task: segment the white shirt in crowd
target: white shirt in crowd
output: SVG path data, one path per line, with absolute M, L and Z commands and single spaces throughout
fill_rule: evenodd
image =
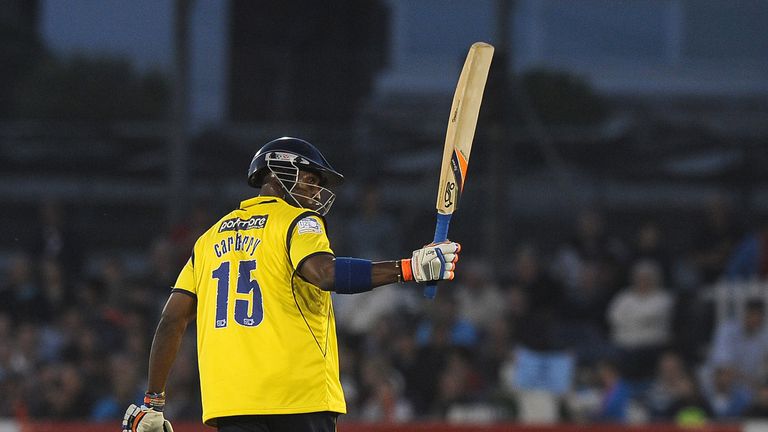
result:
M 657 346 L 665 343 L 669 340 L 672 314 L 673 300 L 671 295 L 664 291 L 659 289 L 644 293 L 640 293 L 630 288 L 618 293 L 609 306 L 608 313 L 608 319 L 611 329 L 613 343 L 622 348 L 637 348 Z

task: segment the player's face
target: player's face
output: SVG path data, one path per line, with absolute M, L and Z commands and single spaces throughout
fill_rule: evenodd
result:
M 321 177 L 315 173 L 306 171 L 300 171 L 296 185 L 294 188 L 294 195 L 303 208 L 316 209 L 320 207 L 320 194 L 322 189 L 319 185 L 321 180 Z

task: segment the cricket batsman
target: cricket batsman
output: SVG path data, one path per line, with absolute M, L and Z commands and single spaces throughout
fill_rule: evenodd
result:
M 239 207 L 220 219 L 198 239 L 173 288 L 156 329 L 150 353 L 147 391 L 142 406 L 129 405 L 122 423 L 123 431 L 172 432 L 171 424 L 163 415 L 166 381 L 188 323 L 196 318 L 198 358 L 204 423 L 224 432 L 335 432 L 337 415 L 347 412 L 340 381 L 336 331 L 331 294 L 361 294 L 381 285 L 414 281 L 420 283 L 453 279 L 461 245 L 453 242 L 431 244 L 412 252 L 411 258 L 382 262 L 335 256 L 328 240 L 324 215 L 331 209 L 335 196 L 332 189 L 342 183 L 343 178 L 311 143 L 297 138 L 285 137 L 268 142 L 255 154 L 248 172 L 248 185 L 261 190 L 258 196 L 242 202 Z

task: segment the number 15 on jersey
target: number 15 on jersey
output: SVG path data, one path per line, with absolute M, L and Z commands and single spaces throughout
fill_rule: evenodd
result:
M 215 328 L 224 328 L 228 326 L 229 320 L 228 314 L 230 289 L 230 277 L 232 268 L 234 263 L 234 273 L 237 274 L 236 291 L 234 306 L 234 320 L 237 324 L 247 327 L 256 327 L 263 321 L 263 306 L 262 295 L 259 284 L 251 275 L 256 268 L 257 264 L 255 260 L 244 260 L 239 262 L 224 261 L 217 269 L 212 272 L 212 279 L 217 279 Z

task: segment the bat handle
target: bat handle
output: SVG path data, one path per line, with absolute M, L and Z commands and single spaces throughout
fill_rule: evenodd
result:
M 447 240 L 448 231 L 452 214 L 444 214 L 438 213 L 437 215 L 435 233 L 433 243 L 439 243 Z M 431 299 L 435 298 L 437 291 L 437 282 L 429 282 L 424 290 L 424 297 Z

